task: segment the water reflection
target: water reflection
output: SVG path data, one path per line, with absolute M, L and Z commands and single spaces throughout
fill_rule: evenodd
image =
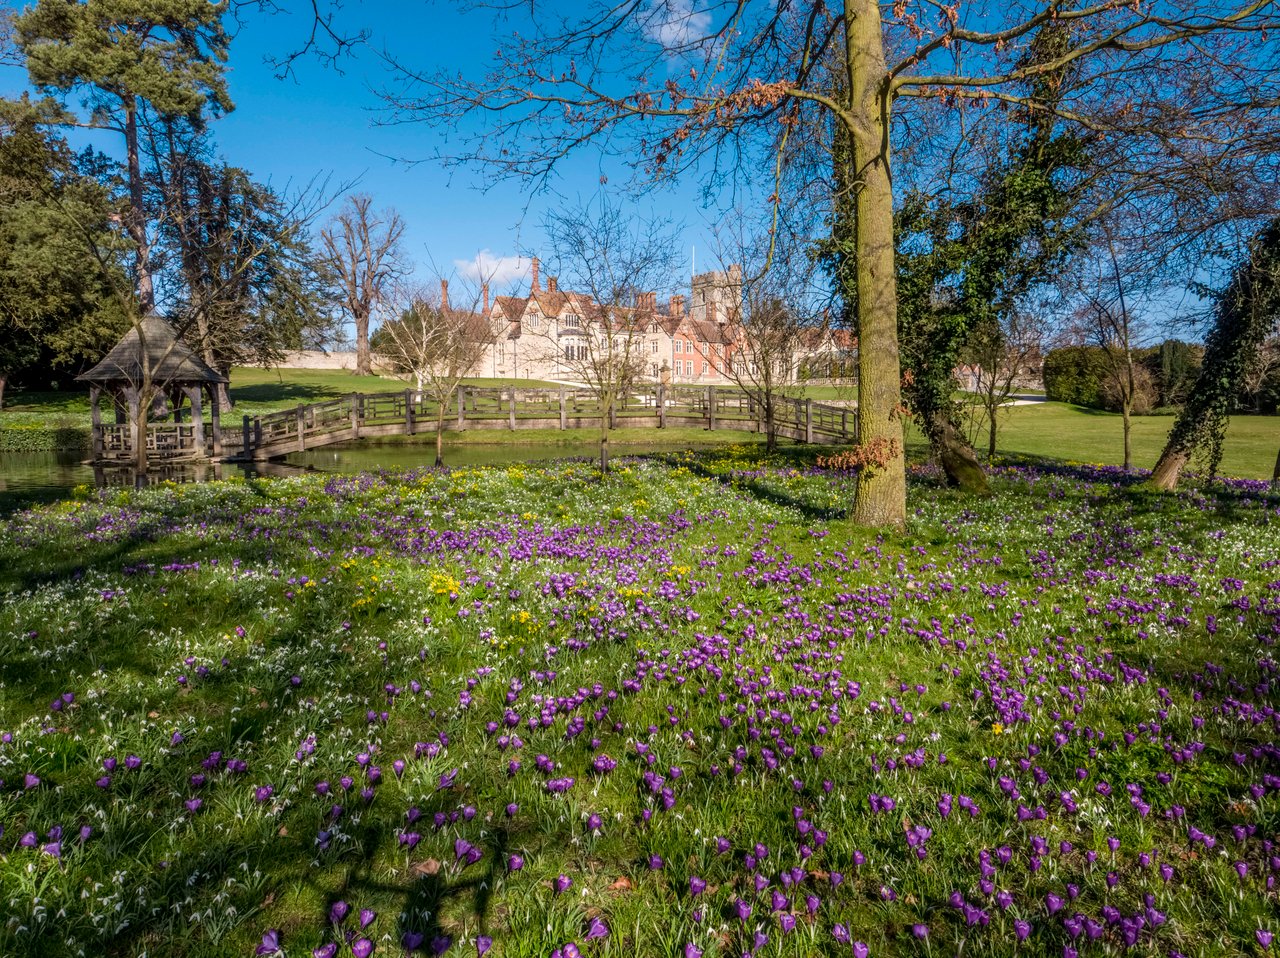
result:
M 95 467 L 84 464 L 77 452 L 0 453 L 0 514 L 69 497 L 77 487 L 139 488 L 166 482 L 193 483 L 232 477 L 285 477 L 312 471 L 343 473 L 432 466 L 434 459 L 434 445 L 383 446 L 359 444 L 332 447 L 291 455 L 285 461 L 250 464 L 157 464 L 141 477 L 128 467 Z M 598 447 L 593 443 L 549 443 L 462 444 L 446 448 L 445 461 L 449 467 L 493 465 L 575 458 L 595 459 Z M 614 444 L 614 457 L 697 448 L 687 443 Z

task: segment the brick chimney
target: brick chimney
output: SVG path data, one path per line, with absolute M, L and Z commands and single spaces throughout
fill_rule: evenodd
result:
M 670 313 L 672 317 L 682 317 L 684 313 L 684 295 L 673 295 L 670 300 Z
M 440 283 L 441 289 L 441 303 L 442 309 L 449 310 L 448 279 L 441 279 Z
M 540 287 L 539 268 L 540 266 L 538 257 L 532 257 L 531 292 L 536 293 L 540 291 Z
M 558 277 L 548 277 L 547 284 L 548 293 L 556 293 L 558 290 Z
M 486 282 L 482 284 L 483 312 L 487 315 L 490 311 L 490 295 L 489 284 Z

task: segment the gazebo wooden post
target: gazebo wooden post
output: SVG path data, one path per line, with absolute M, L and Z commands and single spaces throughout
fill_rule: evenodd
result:
M 102 460 L 104 444 L 100 405 L 102 391 L 100 385 L 94 384 L 90 386 L 90 396 L 92 423 L 92 460 L 96 463 Z
M 195 385 L 184 389 L 191 403 L 192 409 L 193 441 L 196 458 L 205 458 L 207 454 L 205 443 L 205 435 L 201 397 L 203 389 L 202 385 Z M 179 444 L 181 447 L 181 434 L 179 430 Z
M 220 405 L 217 384 L 211 384 L 209 389 L 212 435 L 212 453 L 214 457 L 221 457 L 223 452 L 222 445 L 222 438 L 220 424 Z

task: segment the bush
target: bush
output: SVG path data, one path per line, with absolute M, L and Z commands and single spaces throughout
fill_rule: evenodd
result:
M 1104 408 L 1103 383 L 1107 375 L 1107 370 L 1104 351 L 1099 348 L 1086 346 L 1072 346 L 1051 350 L 1046 356 L 1044 362 L 1044 380 L 1046 395 L 1049 400 L 1070 403 L 1091 408 Z
M 7 415 L 0 422 L 0 452 L 48 452 L 55 451 L 88 452 L 91 447 L 91 429 L 69 420 L 24 422 Z

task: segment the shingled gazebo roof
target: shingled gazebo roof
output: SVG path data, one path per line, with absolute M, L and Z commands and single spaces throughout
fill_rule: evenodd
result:
M 142 337 L 136 327 L 130 329 L 96 366 L 77 377 L 78 381 L 97 383 L 137 383 L 142 380 L 144 368 L 148 369 L 152 380 L 157 383 L 228 383 L 228 379 L 200 359 L 192 349 L 178 339 L 172 325 L 160 315 L 152 314 L 141 319 Z M 141 340 L 145 340 L 148 361 L 144 367 Z

